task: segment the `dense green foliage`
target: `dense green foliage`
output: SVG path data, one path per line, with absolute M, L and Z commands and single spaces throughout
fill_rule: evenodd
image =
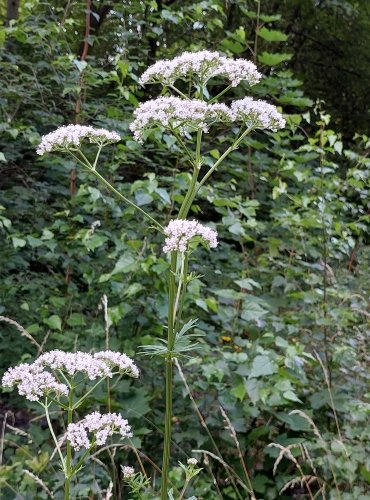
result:
M 298 447 L 292 449 L 305 472 L 326 483 L 327 498 L 336 498 L 335 481 L 343 499 L 367 499 L 370 478 L 366 354 L 369 284 L 369 140 L 366 136 L 366 86 L 369 75 L 365 41 L 369 39 L 370 14 L 367 2 L 310 1 L 259 2 L 240 0 L 94 2 L 88 37 L 84 45 L 86 1 L 21 2 L 19 19 L 0 31 L 2 81 L 0 123 L 1 200 L 0 314 L 21 323 L 44 349 L 104 349 L 107 333 L 100 304 L 104 293 L 108 298 L 109 346 L 134 356 L 143 373 L 139 382 L 122 381 L 111 388 L 111 405 L 129 418 L 147 473 L 156 479 L 154 464 L 160 462 L 163 427 L 163 374 L 159 361 L 134 354 L 166 333 L 166 274 L 169 264 L 161 250 L 162 240 L 142 219 L 63 156 L 36 157 L 35 149 L 42 135 L 65 123 L 82 122 L 118 131 L 122 137 L 120 145 L 106 148 L 101 161 L 106 176 L 120 190 L 164 224 L 175 216 L 191 176 L 174 138 L 158 133 L 153 143 L 137 145 L 128 129 L 134 107 L 159 88 L 142 89 L 137 82 L 142 71 L 155 60 L 202 48 L 220 50 L 231 56 L 253 58 L 266 76 L 252 93 L 282 107 L 288 126 L 280 133 L 256 134 L 232 154 L 195 201 L 191 215 L 216 226 L 221 244 L 211 253 L 199 248 L 192 270 L 199 276 L 191 282 L 184 313 L 187 318 L 200 318 L 196 329 L 203 333 L 202 349 L 182 365 L 187 383 L 225 461 L 243 476 L 236 448 L 218 407 L 222 405 L 236 430 L 258 499 L 304 497 L 305 489 L 298 483 L 280 495 L 282 486 L 298 475 L 291 461 L 282 459 L 274 478 L 272 472 L 278 450 L 266 446 L 272 442 L 285 446 L 304 443 L 316 469 Z M 24 469 L 39 477 L 54 492 L 63 481 L 51 458 L 53 446 L 32 405 L 3 390 L 0 405 L 9 427 L 3 426 L 0 471 L 0 490 L 4 498 L 47 498 L 47 492 Z M 198 449 L 216 452 L 192 405 L 181 377 L 176 376 L 173 465 Z M 118 464 L 137 463 L 134 452 L 117 448 L 106 467 L 97 462 L 86 468 L 74 494 L 84 498 L 97 498 L 113 478 L 115 498 L 123 498 Z M 1 370 L 35 356 L 39 350 L 12 326 L 3 322 L 0 326 Z M 210 458 L 210 466 L 195 478 L 193 494 L 209 500 L 217 497 L 210 469 L 224 498 L 238 498 L 220 463 Z M 226 129 L 203 150 L 204 163 L 210 165 L 230 144 Z M 304 417 L 289 413 L 298 409 L 311 417 L 323 436 L 319 439 Z M 172 480 L 181 489 L 181 468 L 174 468 Z M 96 409 L 107 404 L 100 391 L 95 392 Z M 243 83 L 233 94 L 238 97 L 251 92 Z M 334 64 L 329 48 L 341 54 Z M 362 43 L 350 46 L 357 35 Z

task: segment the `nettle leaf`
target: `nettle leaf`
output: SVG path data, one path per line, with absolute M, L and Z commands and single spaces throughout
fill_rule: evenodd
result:
M 254 358 L 249 376 L 249 378 L 258 378 L 256 377 L 271 375 L 278 372 L 278 365 L 266 355 L 259 355 Z
M 293 57 L 293 54 L 283 53 L 272 53 L 264 52 L 258 56 L 259 61 L 263 64 L 265 64 L 269 66 L 275 66 L 289 60 Z
M 288 35 L 287 35 L 282 32 L 278 30 L 270 30 L 265 27 L 262 27 L 262 28 L 258 30 L 258 36 L 259 36 L 265 40 L 271 42 L 283 42 L 287 40 L 288 39 Z

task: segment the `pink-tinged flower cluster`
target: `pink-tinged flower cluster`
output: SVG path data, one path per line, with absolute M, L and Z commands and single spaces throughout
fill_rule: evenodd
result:
M 245 123 L 249 126 L 256 128 L 270 129 L 274 131 L 285 127 L 285 120 L 282 115 L 278 112 L 276 107 L 262 100 L 258 100 L 256 101 L 249 97 L 246 97 L 242 99 L 232 102 L 231 107 L 231 113 L 232 111 L 234 121 L 240 121 Z
M 135 472 L 133 467 L 127 466 L 121 466 L 123 477 L 123 478 L 127 480 L 132 478 L 135 476 Z
M 100 377 L 112 377 L 114 369 L 120 373 L 128 375 L 135 378 L 139 377 L 139 371 L 132 359 L 125 354 L 112 351 L 103 351 L 93 354 L 81 352 L 64 352 L 60 350 L 54 350 L 40 356 L 35 362 L 35 364 L 46 366 L 53 370 L 61 370 L 65 372 L 70 376 L 74 376 L 78 372 L 83 373 L 90 381 Z
M 132 436 L 131 429 L 126 419 L 123 419 L 121 415 L 115 413 L 101 414 L 98 412 L 93 412 L 77 423 L 68 424 L 66 437 L 72 447 L 76 450 L 83 448 L 89 449 L 94 444 L 101 446 L 105 444 L 109 436 L 114 434 L 118 434 L 123 438 Z M 90 440 L 88 432 L 93 435 L 92 441 Z
M 37 154 L 42 155 L 48 152 L 65 150 L 69 148 L 79 148 L 83 139 L 88 138 L 90 143 L 95 143 L 102 146 L 111 143 L 120 141 L 120 137 L 118 133 L 109 131 L 105 129 L 97 129 L 90 126 L 76 125 L 68 125 L 60 127 L 54 131 L 42 137 L 41 142 L 37 150 Z
M 164 228 L 164 232 L 167 237 L 165 240 L 165 244 L 163 248 L 164 252 L 167 253 L 174 251 L 178 251 L 183 253 L 187 250 L 188 242 L 193 238 L 197 236 L 202 238 L 205 242 L 209 244 L 209 247 L 213 248 L 217 247 L 217 232 L 210 228 L 205 226 L 194 220 L 179 220 L 171 220 L 168 225 Z
M 67 377 L 72 377 L 81 372 L 87 378 L 92 381 L 98 378 L 112 377 L 114 372 L 128 375 L 134 378 L 139 378 L 139 370 L 131 358 L 129 358 L 126 354 L 112 351 L 102 351 L 94 354 L 79 352 L 72 353 L 54 350 L 43 354 L 35 362 L 28 364 L 22 364 L 16 367 L 9 368 L 2 378 L 2 385 L 5 387 L 18 387 L 19 394 L 24 396 L 31 401 L 39 401 L 41 397 L 52 392 L 57 396 L 68 396 L 68 389 L 67 385 L 60 383 L 54 375 L 47 370 L 64 372 Z
M 11 387 L 18 386 L 18 391 L 20 395 L 24 396 L 31 401 L 38 401 L 43 396 L 52 393 L 58 396 L 68 396 L 69 391 L 67 385 L 58 382 L 56 378 L 50 373 L 44 370 L 41 366 L 34 364 L 22 364 L 15 367 L 9 368 L 5 373 L 2 379 L 2 385 L 5 387 Z
M 232 115 L 229 108 L 224 104 L 208 104 L 203 101 L 195 99 L 189 100 L 171 96 L 172 97 L 162 97 L 142 103 L 134 112 L 135 120 L 131 123 L 130 128 L 138 142 L 143 142 L 144 134 L 144 130 L 160 126 L 175 130 L 181 135 L 185 135 L 189 131 L 198 129 L 207 132 L 211 123 L 218 122 L 228 122 L 232 121 Z
M 140 84 L 144 85 L 148 83 L 160 83 L 164 85 L 173 85 L 177 79 L 188 78 L 195 78 L 204 85 L 212 78 L 218 76 L 225 77 L 233 87 L 237 86 L 241 81 L 245 80 L 251 85 L 258 83 L 262 76 L 257 70 L 256 66 L 251 62 L 244 59 L 239 59 L 235 60 L 221 55 L 217 52 L 205 51 L 195 52 L 185 52 L 171 60 L 160 60 L 148 68 L 143 74 L 140 79 Z

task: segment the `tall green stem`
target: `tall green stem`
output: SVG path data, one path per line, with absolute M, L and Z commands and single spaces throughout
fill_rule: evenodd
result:
M 83 161 L 70 151 L 71 156 L 85 167 L 91 172 L 107 187 L 117 196 L 121 199 L 127 204 L 131 206 L 137 210 L 147 219 L 154 225 L 157 230 L 163 231 L 163 227 L 153 218 L 146 212 L 133 202 L 127 198 L 121 193 L 117 190 L 95 169 L 96 163 L 92 165 L 83 154 L 84 160 Z M 79 154 L 82 154 L 81 150 Z M 98 154 L 101 152 L 99 150 Z
M 45 405 L 41 405 L 43 406 L 45 410 L 45 414 L 49 429 L 53 439 L 60 458 L 63 470 L 65 471 L 65 463 L 59 444 L 57 439 L 51 422 L 48 407 L 50 406 L 46 398 L 46 400 Z
M 64 500 L 70 500 L 70 482 L 72 474 L 72 450 L 70 442 L 67 440 L 66 448 L 66 452 L 65 471 L 64 496 Z M 69 392 L 68 407 L 68 412 L 67 421 L 68 425 L 72 423 L 73 419 L 73 389 L 71 388 Z
M 164 446 L 163 453 L 162 476 L 161 500 L 167 500 L 168 494 L 168 474 L 170 453 L 171 439 L 172 409 L 172 392 L 173 370 L 173 365 L 172 352 L 174 345 L 175 334 L 174 329 L 174 313 L 176 280 L 177 262 L 177 252 L 171 252 L 171 267 L 169 276 L 168 315 L 168 334 L 167 345 L 168 351 L 166 359 L 166 372 L 165 370 L 166 382 L 165 397 L 166 397 L 165 420 Z

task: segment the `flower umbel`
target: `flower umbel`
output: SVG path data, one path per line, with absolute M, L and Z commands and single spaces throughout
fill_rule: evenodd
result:
M 232 121 L 232 114 L 229 108 L 224 104 L 208 104 L 205 102 L 197 99 L 187 100 L 172 96 L 170 97 L 162 97 L 142 103 L 134 112 L 135 120 L 131 123 L 130 128 L 138 142 L 143 142 L 145 130 L 161 126 L 177 131 L 181 135 L 186 135 L 187 132 L 200 129 L 204 132 L 208 132 L 210 125 L 216 122 L 228 122 Z
M 78 351 L 74 353 L 54 350 L 43 354 L 35 362 L 28 364 L 22 364 L 18 366 L 9 368 L 5 373 L 2 380 L 2 385 L 6 387 L 11 387 L 18 386 L 19 394 L 24 396 L 31 401 L 39 401 L 42 396 L 52 392 L 57 396 L 68 396 L 68 386 L 59 382 L 54 375 L 46 369 L 61 371 L 70 377 L 74 377 L 76 374 L 81 373 L 91 381 L 99 378 L 112 377 L 114 371 L 119 373 L 128 375 L 134 378 L 138 378 L 139 374 L 139 370 L 131 358 L 122 353 L 111 351 L 104 351 L 93 354 Z
M 164 85 L 173 85 L 177 79 L 194 77 L 204 85 L 212 78 L 218 76 L 222 76 L 229 80 L 231 85 L 235 88 L 243 79 L 251 85 L 257 84 L 262 75 L 257 70 L 256 66 L 251 62 L 244 59 L 233 59 L 225 57 L 216 52 L 204 50 L 197 52 L 185 52 L 171 60 L 160 60 L 148 68 L 143 74 L 140 79 L 140 83 L 144 85 L 148 83 L 160 83 Z
M 135 472 L 133 467 L 127 466 L 123 466 L 121 467 L 122 471 L 123 477 L 125 480 L 130 479 L 135 475 Z
M 39 401 L 40 397 L 51 392 L 58 396 L 68 396 L 68 389 L 67 385 L 58 382 L 56 378 L 50 373 L 46 371 L 40 366 L 33 364 L 23 364 L 9 368 L 5 373 L 2 379 L 2 385 L 5 387 L 12 387 L 17 386 L 19 394 L 26 397 L 29 401 Z
M 193 238 L 197 236 L 201 237 L 205 242 L 209 244 L 210 248 L 214 248 L 217 247 L 217 231 L 205 226 L 194 220 L 191 221 L 178 219 L 170 221 L 168 225 L 164 228 L 164 232 L 167 237 L 163 249 L 166 254 L 172 251 L 178 251 L 184 253 L 187 249 L 188 242 Z
M 248 96 L 242 99 L 232 102 L 231 109 L 234 121 L 240 121 L 254 128 L 270 129 L 274 131 L 285 127 L 285 120 L 282 115 L 278 112 L 276 107 L 262 100 L 254 100 Z
M 100 446 L 105 444 L 109 436 L 114 434 L 118 434 L 123 438 L 132 436 L 131 429 L 126 419 L 123 419 L 121 415 L 114 413 L 101 414 L 98 412 L 93 412 L 77 423 L 68 424 L 66 437 L 67 439 L 75 450 L 79 450 L 81 447 L 89 449 L 93 444 L 100 445 Z M 93 439 L 91 442 L 87 433 L 93 434 Z
M 97 129 L 91 126 L 75 125 L 68 125 L 60 127 L 54 131 L 42 137 L 41 142 L 37 150 L 37 154 L 42 155 L 48 152 L 57 151 L 63 151 L 70 148 L 76 148 L 80 147 L 82 139 L 88 138 L 90 143 L 95 143 L 101 146 L 111 143 L 120 141 L 120 137 L 118 133 L 109 131 L 105 129 Z

